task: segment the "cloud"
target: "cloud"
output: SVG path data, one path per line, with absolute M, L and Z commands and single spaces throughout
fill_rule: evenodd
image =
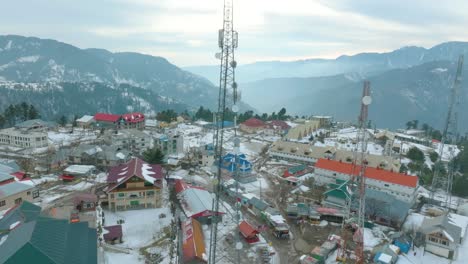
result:
M 234 20 L 235 28 L 239 33 L 239 48 L 236 54 L 239 63 L 248 63 L 264 59 L 280 59 L 285 60 L 318 57 L 336 57 L 342 54 L 351 54 L 368 51 L 386 51 L 409 45 L 416 45 L 428 47 L 448 40 L 468 40 L 463 31 L 468 25 L 468 19 L 463 13 L 468 7 L 468 2 L 461 0 L 455 0 L 448 3 L 432 0 L 415 0 L 411 1 L 397 0 L 376 1 L 372 0 L 321 0 L 317 1 L 305 0 L 234 0 Z M 52 38 L 85 48 L 95 47 L 108 49 L 112 51 L 134 51 L 166 57 L 178 65 L 213 64 L 219 63 L 212 54 L 218 52 L 217 41 L 217 30 L 222 27 L 223 11 L 222 1 L 214 0 L 195 1 L 191 0 L 79 0 L 42 1 L 38 0 L 18 0 L 3 2 L 0 17 L 0 34 L 16 34 Z

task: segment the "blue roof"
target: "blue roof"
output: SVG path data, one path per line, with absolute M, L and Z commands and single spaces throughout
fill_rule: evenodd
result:
M 229 153 L 223 157 L 221 167 L 231 172 L 233 172 L 237 169 L 236 162 L 236 155 L 231 153 Z M 247 172 L 251 172 L 252 168 L 251 164 L 247 159 L 245 155 L 246 154 L 241 154 L 237 155 L 237 164 L 240 172 L 246 173 Z

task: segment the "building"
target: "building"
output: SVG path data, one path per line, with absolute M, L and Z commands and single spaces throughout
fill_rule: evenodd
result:
M 183 263 L 194 264 L 208 263 L 208 257 L 206 253 L 203 231 L 200 222 L 190 217 L 189 219 L 181 223 L 182 235 L 182 243 L 183 259 Z
M 270 157 L 281 160 L 303 163 L 314 164 L 318 159 L 323 158 L 329 158 L 333 156 L 336 151 L 334 147 L 319 147 L 308 144 L 306 144 L 295 142 L 279 140 L 274 143 L 270 149 L 269 152 Z
M 131 209 L 152 208 L 157 208 L 161 206 L 162 200 L 161 194 L 163 186 L 163 170 L 161 166 L 148 164 L 137 158 L 133 158 L 128 162 L 111 168 L 107 176 L 107 186 L 104 190 L 108 197 L 109 209 L 115 211 Z
M 322 204 L 324 207 L 328 207 L 341 209 L 345 209 L 350 204 L 352 192 L 348 181 L 345 181 L 337 179 L 335 183 L 329 184 L 329 190 L 323 193 L 324 198 L 323 199 Z
M 180 154 L 184 152 L 183 136 L 179 134 L 175 133 L 169 133 L 167 134 L 157 134 L 153 135 L 154 143 L 154 147 L 159 148 L 166 155 L 176 155 Z
M 73 201 L 74 208 L 80 212 L 89 211 L 95 211 L 97 203 L 97 197 L 95 194 L 89 193 L 79 193 L 74 196 Z
M 202 224 L 211 224 L 213 220 L 213 216 L 218 216 L 217 220 L 221 221 L 222 215 L 225 213 L 220 211 L 218 212 L 213 211 L 213 198 L 212 194 L 203 188 L 189 185 L 182 180 L 176 180 L 175 188 L 179 202 L 183 210 L 186 217 L 195 219 Z
M 140 130 L 145 128 L 145 118 L 144 114 L 137 112 L 133 112 L 135 113 L 129 113 L 122 115 L 123 125 L 121 128 L 128 129 L 140 129 Z
M 296 177 L 301 176 L 307 173 L 306 168 L 307 167 L 303 164 L 296 166 L 294 166 L 290 167 L 285 170 L 283 174 L 283 177 L 292 177 L 290 176 Z
M 462 228 L 452 223 L 451 222 L 447 213 L 442 215 L 434 218 L 425 218 L 421 226 L 420 231 L 424 237 L 425 250 L 434 254 L 440 256 L 450 259 L 456 259 L 458 246 L 461 242 L 462 236 Z
M 272 120 L 266 124 L 265 133 L 265 134 L 270 135 L 275 135 L 282 136 L 288 133 L 289 129 L 291 128 L 285 121 L 279 120 Z
M 251 118 L 245 121 L 246 122 L 241 123 L 239 127 L 241 131 L 248 133 L 257 133 L 257 132 L 266 128 L 266 124 L 263 121 L 256 118 Z
M 89 128 L 93 126 L 95 122 L 94 116 L 86 115 L 84 115 L 84 116 L 76 120 L 77 126 L 83 128 Z
M 305 137 L 307 137 L 317 130 L 320 126 L 318 121 L 313 121 L 309 120 L 290 129 L 289 130 L 285 137 L 285 139 L 290 140 L 300 140 Z
M 48 146 L 48 138 L 47 131 L 42 130 L 37 128 L 33 126 L 33 128 L 21 127 L 15 127 L 3 129 L 0 130 L 0 144 L 7 145 L 11 147 L 28 148 L 40 148 Z
M 101 169 L 115 166 L 121 164 L 125 163 L 130 160 L 131 155 L 129 151 L 121 149 L 117 146 L 107 146 L 105 145 L 101 146 L 82 144 L 75 148 L 70 151 L 68 159 L 69 163 L 77 164 L 82 165 L 93 165 Z
M 321 127 L 330 127 L 332 125 L 333 121 L 333 117 L 331 116 L 312 116 L 311 119 L 313 121 L 317 121 L 320 128 Z
M 46 121 L 39 119 L 33 119 L 31 120 L 27 120 L 23 122 L 17 123 L 14 127 L 18 129 L 32 131 L 47 131 L 56 129 L 58 126 L 58 124 L 54 122 Z
M 244 220 L 244 221 L 241 222 L 239 226 L 239 231 L 242 236 L 246 241 L 247 243 L 252 244 L 250 243 L 255 243 L 259 241 L 259 239 L 258 235 L 260 232 L 250 224 Z
M 39 191 L 33 186 L 19 182 L 15 181 L 14 177 L 8 174 L 0 173 L 0 211 L 10 208 L 16 205 L 20 204 L 24 201 L 32 202 L 34 198 L 39 197 Z
M 417 191 L 419 184 L 418 177 L 373 167 L 366 167 L 365 173 L 367 189 L 373 189 L 387 193 L 401 200 L 412 203 L 416 197 Z M 314 178 L 316 183 L 321 184 L 325 184 L 334 183 L 337 179 L 346 181 L 349 180 L 351 175 L 358 176 L 361 169 L 359 165 L 356 166 L 350 163 L 348 163 L 326 159 L 320 159 L 316 162 L 315 167 Z
M 96 128 L 113 129 L 120 129 L 121 125 L 123 124 L 122 117 L 121 115 L 102 113 L 96 113 L 94 117 L 95 122 L 96 122 Z
M 25 202 L 9 210 L 0 220 L 0 242 L 0 253 L 0 263 L 12 264 L 21 263 L 50 264 L 97 264 L 97 236 L 96 229 L 89 228 L 87 222 L 71 223 L 67 220 L 61 220 L 47 217 L 40 215 L 41 208 L 29 202 Z
M 211 167 L 214 163 L 215 156 L 214 155 L 214 147 L 212 143 L 210 143 L 203 146 L 200 146 L 198 150 L 196 155 L 197 155 L 198 164 L 201 166 L 207 167 Z
M 104 226 L 103 229 L 107 231 L 103 236 L 105 242 L 111 244 L 121 243 L 123 242 L 122 237 L 123 237 L 122 226 L 120 225 L 113 225 L 111 226 Z
M 110 145 L 119 147 L 121 149 L 129 151 L 133 153 L 141 153 L 143 152 L 152 146 L 153 142 L 152 138 L 147 134 L 139 130 L 135 129 L 126 129 L 124 130 L 120 130 L 116 133 L 109 135 L 110 139 L 109 141 Z
M 255 175 L 252 171 L 252 165 L 247 159 L 246 155 L 242 153 L 236 156 L 235 154 L 229 153 L 222 157 L 221 167 L 224 173 L 241 183 L 248 183 L 256 181 L 257 179 Z

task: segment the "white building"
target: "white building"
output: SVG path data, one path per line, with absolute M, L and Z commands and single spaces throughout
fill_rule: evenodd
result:
M 33 131 L 15 128 L 9 128 L 0 130 L 0 144 L 14 147 L 29 148 L 33 148 L 48 147 L 48 141 L 47 132 L 39 131 Z
M 418 186 L 419 186 L 418 177 L 395 172 L 379 168 L 367 167 L 365 171 L 366 182 L 367 188 L 377 190 L 391 195 L 400 200 L 412 203 L 416 197 Z M 319 184 L 324 184 L 335 183 L 336 179 L 345 180 L 349 180 L 351 175 L 358 175 L 360 170 L 360 166 L 354 166 L 353 164 L 337 161 L 325 159 L 319 159 L 315 165 L 314 180 Z
M 111 143 L 113 146 L 117 146 L 123 149 L 137 153 L 141 153 L 149 148 L 151 148 L 153 143 L 153 139 L 147 134 L 139 130 L 135 129 L 128 129 L 126 130 L 120 130 L 115 134 L 111 134 Z

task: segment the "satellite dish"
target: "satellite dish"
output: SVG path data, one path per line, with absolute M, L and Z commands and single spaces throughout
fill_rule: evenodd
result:
M 243 248 L 243 246 L 241 242 L 237 242 L 235 247 L 236 247 L 237 250 L 239 250 Z
M 221 53 L 219 52 L 215 54 L 215 58 L 217 59 L 221 59 Z
M 237 113 L 239 110 L 239 106 L 238 108 L 237 104 L 234 104 L 232 107 L 232 112 Z
M 364 96 L 362 99 L 362 103 L 365 105 L 369 105 L 372 103 L 372 99 L 371 96 Z

